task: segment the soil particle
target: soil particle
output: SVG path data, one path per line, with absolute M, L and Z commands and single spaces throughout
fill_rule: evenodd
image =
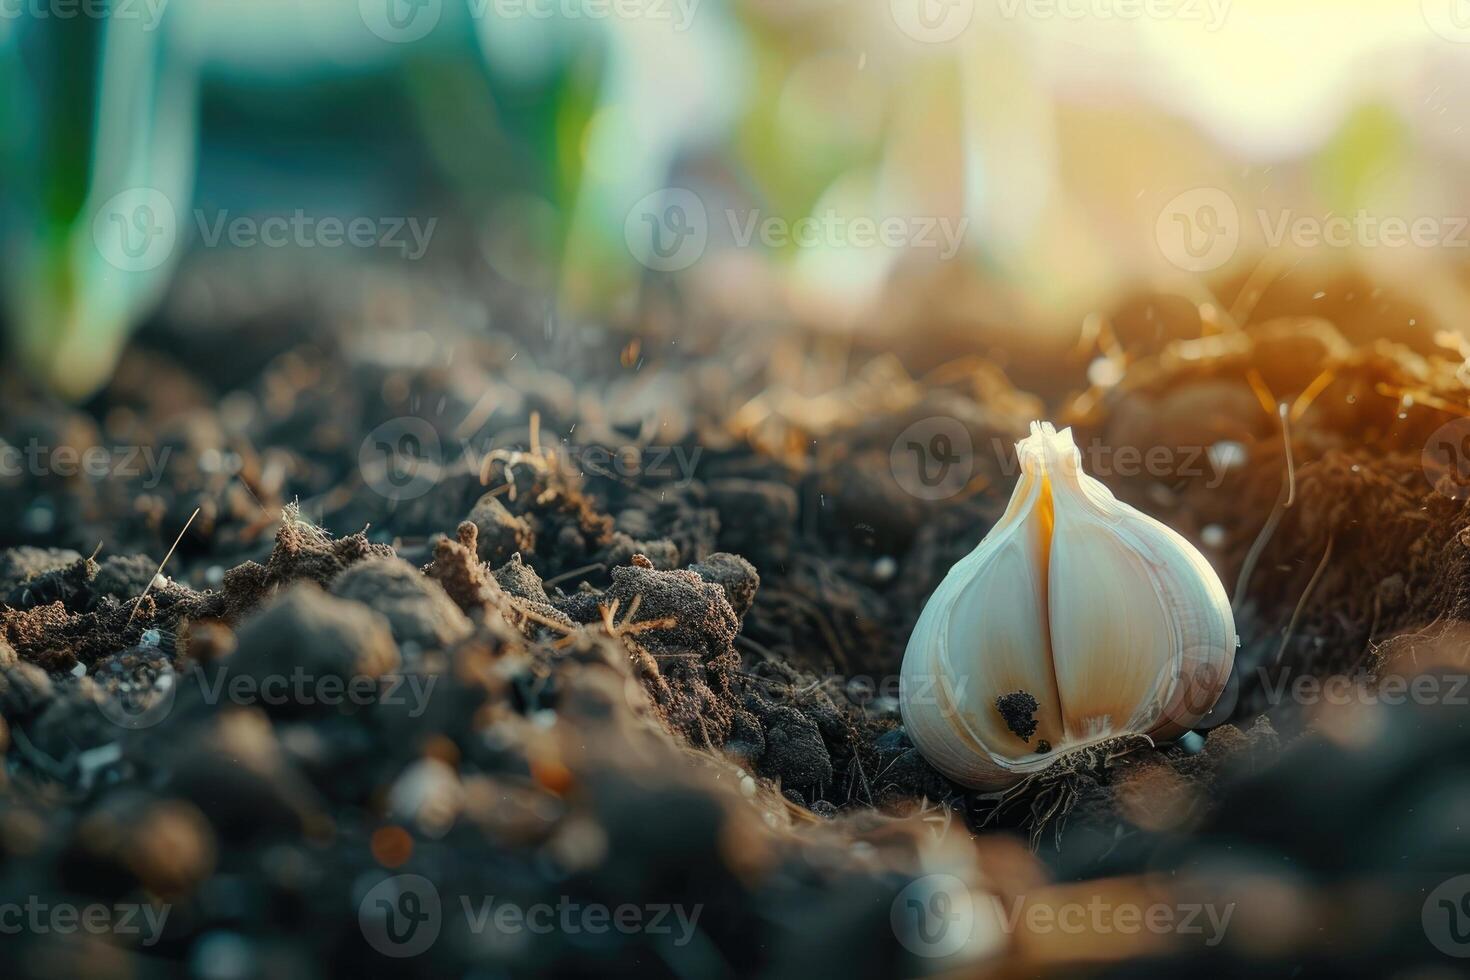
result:
M 494 566 L 502 564 L 519 552 L 533 552 L 536 546 L 536 536 L 528 520 L 511 513 L 495 494 L 487 493 L 480 497 L 471 509 L 467 519 L 475 524 L 478 532 L 477 543 L 477 554 L 480 559 Z
M 583 593 L 571 597 L 561 606 L 576 622 L 591 623 L 601 618 L 597 606 L 615 601 L 625 614 L 638 599 L 635 623 L 655 621 L 665 624 L 639 632 L 639 642 L 655 653 L 687 657 L 692 654 L 705 664 L 738 662 L 732 643 L 740 625 L 721 585 L 705 581 L 693 570 L 657 570 L 648 560 L 635 555 L 633 564 L 612 569 L 612 586 L 599 597 Z M 504 578 L 504 569 L 496 571 L 507 591 L 517 592 Z M 541 591 L 541 601 L 547 601 Z
M 234 631 L 222 621 L 215 619 L 196 619 L 183 622 L 175 643 L 179 660 L 204 665 L 211 664 L 234 652 L 236 645 L 236 637 Z
M 763 705 L 757 700 L 747 700 L 747 704 L 764 728 L 765 750 L 757 760 L 758 769 L 763 774 L 777 779 L 785 786 L 796 788 L 821 787 L 831 782 L 833 774 L 832 761 L 816 723 L 791 705 Z
M 737 478 L 710 480 L 708 488 L 710 502 L 721 516 L 718 544 L 720 548 L 748 557 L 758 568 L 774 568 L 787 564 L 798 517 L 798 497 L 795 489 L 785 483 Z
M 146 645 L 118 653 L 97 662 L 90 676 L 102 693 L 111 697 L 126 716 L 141 718 L 155 705 L 174 695 L 173 688 L 161 684 L 176 685 L 178 677 L 170 677 L 161 682 L 162 675 L 173 671 L 173 660 L 159 647 Z
M 223 571 L 219 591 L 197 594 L 179 611 L 192 616 L 221 619 L 235 624 L 284 587 L 299 581 L 310 581 L 325 590 L 351 565 L 368 558 L 391 559 L 396 557 L 392 546 L 373 543 L 362 532 L 335 539 L 327 532 L 304 521 L 295 505 L 284 508 L 273 548 L 264 565 L 248 560 Z
M 1040 708 L 1036 698 L 1023 690 L 997 696 L 995 705 L 1010 731 L 1024 742 L 1028 742 L 1039 726 L 1034 716 Z
M 381 496 L 368 487 L 362 488 L 359 500 L 344 513 L 331 516 L 339 527 L 357 526 L 370 521 L 373 526 L 403 537 L 430 536 L 452 527 L 474 508 L 486 489 L 470 460 L 465 459 L 446 466 L 434 476 L 434 492 L 398 502 L 391 512 L 384 516 Z
M 885 595 L 859 580 L 852 565 L 798 556 L 785 576 L 769 577 L 745 619 L 745 633 L 767 647 L 781 652 L 795 665 L 818 674 L 886 676 L 892 672 L 893 638 L 888 624 L 893 611 Z
M 891 756 L 914 748 L 913 743 L 902 726 L 898 726 L 873 739 L 873 747 L 880 757 Z
M 231 622 L 236 622 L 270 595 L 271 587 L 267 568 L 253 561 L 246 561 L 223 572 L 219 614 Z
M 374 610 L 358 602 L 332 597 L 309 583 L 293 585 L 244 622 L 238 631 L 238 649 L 221 664 L 226 671 L 246 675 L 261 683 L 303 676 L 310 685 L 317 685 L 326 677 L 348 682 L 361 678 L 379 678 L 399 668 L 400 657 L 388 620 Z M 310 712 L 332 707 L 315 698 L 289 698 L 279 708 L 299 706 Z
M 120 790 L 107 796 L 79 819 L 59 860 L 62 875 L 85 880 L 104 894 L 121 897 L 139 887 L 166 899 L 189 894 L 214 870 L 216 844 L 212 829 L 197 808 L 182 800 L 159 800 L 140 790 Z
M 8 593 L 28 580 L 47 573 L 68 568 L 83 557 L 75 551 L 66 548 L 38 547 L 25 545 L 0 551 L 0 592 Z
M 167 579 L 147 593 L 128 597 L 125 602 L 95 590 L 97 567 L 80 560 L 67 571 L 75 574 L 65 581 L 43 577 L 34 581 L 65 589 L 66 597 L 41 605 L 0 609 L 0 637 L 5 638 L 21 657 L 53 671 L 66 671 L 79 663 L 89 666 L 112 653 L 138 644 L 147 629 L 174 631 L 185 616 L 212 614 L 222 597 L 214 593 L 200 593 Z
M 399 558 L 369 558 L 352 565 L 332 583 L 331 594 L 359 602 L 385 616 L 399 646 L 404 649 L 429 650 L 444 649 L 473 632 L 472 625 L 439 584 Z
M 873 773 L 870 783 L 874 806 L 892 812 L 902 812 L 911 808 L 914 800 L 938 801 L 956 799 L 960 792 L 920 755 L 901 724 L 877 735 L 877 727 L 867 735 L 871 746 Z
M 50 776 L 75 781 L 84 787 L 95 773 L 84 771 L 82 755 L 90 750 L 111 745 L 116 742 L 121 730 L 102 709 L 108 696 L 90 676 L 64 678 L 54 683 L 55 694 L 28 729 L 29 739 L 38 753 L 36 759 Z
M 494 571 L 493 576 L 503 590 L 510 595 L 539 607 L 550 607 L 552 603 L 546 592 L 540 576 L 516 554 Z
M 133 748 L 133 759 L 145 773 L 156 773 L 163 794 L 192 801 L 210 822 L 221 844 L 243 845 L 258 840 L 279 840 L 282 836 L 321 835 L 330 825 L 322 799 L 286 756 L 267 718 L 257 710 L 227 710 L 210 715 L 196 723 L 185 713 L 177 712 Z M 169 736 L 176 722 L 188 724 L 188 742 Z
M 1462 538 L 1470 524 L 1470 515 L 1455 501 L 1426 489 L 1420 459 L 1397 456 L 1379 459 L 1367 453 L 1330 450 L 1320 459 L 1301 465 L 1296 474 L 1297 501 L 1285 513 L 1250 577 L 1247 628 L 1240 659 L 1243 680 L 1241 711 L 1244 717 L 1264 708 L 1262 684 L 1283 677 L 1377 669 L 1372 657 L 1373 642 L 1398 632 L 1419 629 L 1440 620 L 1462 618 L 1470 608 L 1470 552 Z M 1262 630 L 1265 623 L 1282 623 L 1281 632 Z
M 1064 849 L 1080 841 L 1102 839 L 1114 834 L 1121 824 L 1151 833 L 1180 832 L 1194 828 L 1213 808 L 1232 783 L 1270 765 L 1280 754 L 1280 738 L 1267 718 L 1260 717 L 1246 730 L 1227 723 L 1209 732 L 1202 751 L 1191 753 L 1176 745 L 1159 752 L 1141 751 L 1115 759 L 1107 768 L 1076 773 L 1074 782 L 1078 792 L 1077 802 L 1057 827 Z
M 390 558 L 395 556 L 391 546 L 370 542 L 362 532 L 334 539 L 325 531 L 304 521 L 294 507 L 287 507 L 276 537 L 276 543 L 266 565 L 265 583 L 270 589 L 303 579 L 311 581 L 325 589 L 350 565 L 369 557 Z
M 108 605 L 108 601 L 124 603 L 142 596 L 157 576 L 158 564 L 145 555 L 127 556 L 111 556 L 99 563 L 90 558 L 78 558 L 68 565 L 54 568 L 30 578 L 14 587 L 4 599 L 4 604 L 16 609 L 26 609 L 59 601 L 70 611 L 80 613 L 90 612 Z M 186 591 L 164 579 L 166 592 L 171 587 L 176 600 Z
M 52 671 L 68 670 L 78 661 L 73 642 L 84 632 L 81 626 L 81 617 L 68 611 L 60 600 L 26 609 L 0 609 L 0 632 L 21 658 Z
M 158 573 L 158 562 L 147 555 L 111 555 L 101 562 L 93 586 L 94 593 L 99 596 L 109 596 L 121 602 L 141 595 Z
M 700 562 L 691 565 L 690 569 L 707 582 L 718 584 L 723 588 L 727 599 L 738 620 L 742 621 L 754 602 L 760 585 L 760 578 L 754 566 L 739 555 L 720 552 L 710 555 Z
M 720 585 L 703 581 L 693 570 L 657 571 L 645 557 L 634 556 L 634 564 L 613 569 L 611 587 L 601 595 L 578 593 L 560 606 L 576 622 L 591 624 L 602 620 L 602 608 L 616 608 L 619 629 L 636 631 L 636 642 L 656 662 L 659 673 L 674 694 L 673 702 L 659 705 L 665 722 L 700 746 L 719 746 L 729 738 L 741 711 L 733 685 L 741 662 L 732 645 L 739 623 Z M 741 719 L 742 748 L 747 751 L 752 740 L 750 722 Z
M 931 766 L 916 749 L 908 749 L 897 754 L 886 766 L 878 771 L 879 799 L 890 806 L 903 805 L 916 798 L 932 801 L 951 799 L 957 796 L 956 787 Z
M 601 549 L 611 542 L 613 519 L 599 511 L 594 500 L 583 491 L 579 479 L 558 463 L 555 457 L 547 451 L 541 453 L 508 451 L 498 451 L 487 457 L 481 473 L 482 482 L 493 488 L 508 487 L 504 501 L 506 509 L 528 521 L 538 541 L 555 541 L 564 547 L 573 544 L 586 555 L 590 549 Z
M 735 712 L 732 720 L 729 734 L 723 746 L 724 751 L 753 768 L 761 767 L 768 748 L 766 733 L 761 720 L 750 711 L 751 703 L 747 699 L 746 704 L 747 710 Z M 766 764 L 763 771 L 774 776 L 782 775 L 774 766 Z
M 440 537 L 435 543 L 433 559 L 425 570 L 427 576 L 440 584 L 452 601 L 489 635 L 504 639 L 504 633 L 513 627 L 529 638 L 546 634 L 548 622 L 571 629 L 572 621 L 549 604 L 517 599 L 507 592 L 485 564 L 477 556 L 477 527 L 473 522 L 465 521 L 458 526 L 458 540 Z
M 673 490 L 661 491 L 657 503 L 645 507 L 654 534 L 641 536 L 651 542 L 660 541 L 672 544 L 675 551 L 672 567 L 699 561 L 716 549 L 721 521 L 718 511 L 704 505 L 698 485 Z M 623 563 L 609 559 L 609 566 Z
M 519 623 L 528 636 L 534 637 L 544 633 L 547 622 L 570 627 L 574 622 L 564 611 L 553 604 L 536 572 L 517 554 L 493 572 L 493 580 L 498 583 L 507 599 L 507 615 L 514 622 Z
M 25 722 L 37 715 L 55 697 L 55 689 L 50 676 L 38 666 L 25 662 L 13 662 L 0 668 L 0 716 L 13 724 Z
M 465 521 L 458 526 L 458 540 L 440 537 L 435 543 L 432 560 L 425 570 L 426 576 L 437 582 L 454 603 L 464 612 L 481 615 L 500 606 L 503 601 L 503 591 L 498 583 L 487 571 L 477 554 L 477 527 L 473 522 Z
M 623 532 L 619 531 L 613 533 L 611 542 L 603 556 L 605 563 L 611 566 L 624 565 L 631 563 L 635 555 L 642 555 L 658 570 L 668 570 L 678 567 L 680 563 L 680 550 L 673 541 L 664 539 L 638 540 Z
M 88 608 L 96 591 L 94 582 L 100 567 L 93 559 L 80 557 L 68 565 L 54 568 L 26 579 L 14 587 L 4 599 L 4 604 L 16 609 L 27 609 L 58 602 L 70 611 L 81 612 Z

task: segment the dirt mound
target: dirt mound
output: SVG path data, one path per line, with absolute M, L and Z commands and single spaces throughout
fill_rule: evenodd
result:
M 770 353 L 790 340 L 753 326 L 737 352 L 693 342 L 632 371 L 614 346 L 570 345 L 544 366 L 511 356 L 530 334 L 465 335 L 457 359 L 405 358 L 394 338 L 350 329 L 253 360 L 268 367 L 220 399 L 210 360 L 163 370 L 143 351 L 85 411 L 28 400 L 8 412 L 16 431 L 87 446 L 132 438 L 169 457 L 161 473 L 100 482 L 24 474 L 5 487 L 24 502 L 1 513 L 0 613 L 0 884 L 12 890 L 170 901 L 177 912 L 152 954 L 184 961 L 212 942 L 292 976 L 327 962 L 346 974 L 383 968 L 358 916 L 371 889 L 418 874 L 450 909 L 491 882 L 522 906 L 559 900 L 697 906 L 707 972 L 914 974 L 923 965 L 892 924 L 925 874 L 956 874 L 979 897 L 1207 870 L 1259 851 L 1262 875 L 1319 911 L 1330 888 L 1323 852 L 1427 857 L 1418 840 L 1444 843 L 1442 765 L 1464 739 L 1450 721 L 1372 706 L 1349 723 L 1329 707 L 1279 695 L 1283 681 L 1363 670 L 1369 691 L 1385 676 L 1462 670 L 1470 536 L 1460 467 L 1433 448 L 1467 402 L 1454 358 L 1346 340 L 1324 321 L 1292 319 L 1228 330 L 1192 309 L 1192 326 L 1149 331 L 1126 309 L 1089 387 L 1086 349 L 1069 354 L 1047 392 L 1072 392 L 1050 409 L 982 358 L 913 351 L 914 374 L 889 352 L 810 345 L 782 369 Z M 1142 747 L 1069 774 L 1066 815 L 1035 840 L 1037 797 L 1007 801 L 957 788 L 929 766 L 902 728 L 896 679 L 909 632 L 933 587 L 999 518 L 1015 477 L 1011 441 L 1046 415 L 1074 423 L 1087 468 L 1120 496 L 1199 542 L 1231 592 L 1243 641 L 1232 686 L 1207 728 L 1170 747 Z M 499 947 L 446 917 L 450 936 L 417 964 L 430 973 L 632 972 L 670 961 L 653 934 Z M 1379 791 L 1406 802 L 1377 815 L 1370 840 L 1328 813 L 1362 812 Z M 1021 935 L 996 938 L 1028 975 L 1057 968 Z M 382 457 L 383 436 L 411 423 L 423 458 Z M 429 475 L 416 494 L 382 477 L 402 471 Z M 148 390 L 147 377 L 194 379 L 171 394 Z

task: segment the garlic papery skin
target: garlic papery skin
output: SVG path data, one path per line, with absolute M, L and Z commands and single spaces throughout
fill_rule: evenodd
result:
M 921 753 L 950 780 L 980 790 L 1001 790 L 1047 768 L 1070 753 L 1124 736 L 1145 736 L 1156 743 L 1175 738 L 1197 725 L 1215 704 L 1228 681 L 1238 642 L 1230 604 L 1219 578 L 1201 553 L 1173 529 L 1117 500 L 1103 484 L 1085 473 L 1070 429 L 1058 432 L 1048 423 L 1033 423 L 1030 436 L 1017 444 L 1021 473 L 1005 513 L 974 551 L 954 565 L 925 606 L 910 638 L 901 671 L 901 708 L 907 732 Z

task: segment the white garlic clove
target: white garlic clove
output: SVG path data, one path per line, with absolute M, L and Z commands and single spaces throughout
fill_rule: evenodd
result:
M 909 735 L 932 764 L 958 783 L 981 789 L 1000 789 L 1050 765 L 1069 751 L 1125 734 L 1170 739 L 1197 724 L 1225 688 L 1236 643 L 1229 602 L 1217 577 L 1201 554 L 1176 532 L 1117 500 L 1101 483 L 1083 473 L 1071 433 L 1038 422 L 1017 448 L 1023 472 L 1005 514 L 975 550 L 952 568 L 921 614 L 906 652 L 902 673 L 902 710 Z

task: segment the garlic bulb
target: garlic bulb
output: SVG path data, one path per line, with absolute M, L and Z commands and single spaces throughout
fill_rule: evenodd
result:
M 1220 581 L 1204 557 L 1178 533 L 1120 501 L 1085 472 L 1069 428 L 1059 433 L 1048 423 L 1033 423 L 1031 435 L 1017 444 L 1022 473 L 1005 513 L 975 550 L 952 568 L 923 610 L 908 644 L 900 677 L 902 713 L 909 736 L 930 763 L 955 782 L 982 790 L 1000 790 L 1043 770 L 1070 753 L 1125 736 L 1145 735 L 1156 742 L 1176 737 L 1200 722 L 1226 687 L 1237 642 L 1231 607 Z

